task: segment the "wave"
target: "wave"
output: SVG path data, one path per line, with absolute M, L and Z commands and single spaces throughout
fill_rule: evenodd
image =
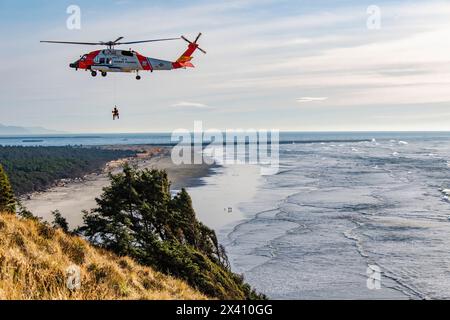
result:
M 312 144 L 318 140 L 280 147 L 280 171 L 278 175 L 266 177 L 253 203 L 242 208 L 251 217 L 235 226 L 229 234 L 227 249 L 237 265 L 251 284 L 274 297 L 287 298 L 378 298 L 437 299 L 450 297 L 450 282 L 447 278 L 447 263 L 450 259 L 448 244 L 450 229 L 449 220 L 450 176 L 450 143 L 441 139 L 421 139 L 400 143 L 404 138 L 391 141 L 377 138 L 376 142 L 348 146 L 344 143 Z M 367 290 L 365 286 L 365 272 L 368 265 L 378 265 L 383 271 L 382 290 L 378 293 Z M 330 273 L 338 272 L 342 283 L 336 283 Z M 310 283 L 321 284 L 313 288 Z M 351 152 L 354 147 L 358 152 Z

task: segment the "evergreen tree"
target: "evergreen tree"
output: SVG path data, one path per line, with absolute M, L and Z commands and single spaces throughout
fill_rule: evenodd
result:
M 199 225 L 196 218 L 194 210 L 192 206 L 192 201 L 187 191 L 183 188 L 180 193 L 176 195 L 173 199 L 171 203 L 171 208 L 175 215 L 175 223 L 174 227 L 176 230 L 177 239 L 181 242 L 184 242 L 198 249 L 200 245 L 200 234 L 198 231 Z
M 33 215 L 33 213 L 26 208 L 20 201 L 17 201 L 17 215 L 25 219 L 30 219 L 38 221 L 40 221 L 43 219 Z
M 8 178 L 1 164 L 0 165 L 0 212 L 13 213 L 15 213 L 16 207 L 16 202 L 13 191 Z
M 182 278 L 201 291 L 210 296 L 225 299 L 234 299 L 265 298 L 253 291 L 243 281 L 242 277 L 234 274 L 229 270 L 229 264 L 224 249 L 218 243 L 215 232 L 198 221 L 193 210 L 191 198 L 184 189 L 172 199 L 168 177 L 166 171 L 152 170 L 139 171 L 127 165 L 121 174 L 110 175 L 111 185 L 105 188 L 100 198 L 96 199 L 98 207 L 84 214 L 85 225 L 77 230 L 97 245 L 113 251 L 118 254 L 131 256 L 140 262 L 154 267 L 162 272 Z
M 53 223 L 52 224 L 54 228 L 59 228 L 66 233 L 69 233 L 69 225 L 67 221 L 62 215 L 59 210 L 56 210 L 52 212 L 52 214 L 54 217 Z

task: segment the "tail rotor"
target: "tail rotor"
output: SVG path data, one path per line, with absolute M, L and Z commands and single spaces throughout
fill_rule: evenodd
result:
M 197 43 L 200 38 L 202 35 L 202 33 L 199 33 L 195 40 L 194 41 L 194 42 L 191 41 L 184 36 L 182 36 L 180 37 L 191 45 L 193 45 L 200 51 L 205 54 L 207 53 L 206 51 L 199 47 L 198 43 Z

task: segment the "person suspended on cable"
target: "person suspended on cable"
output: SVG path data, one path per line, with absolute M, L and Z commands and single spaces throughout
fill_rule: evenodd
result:
M 112 112 L 113 118 L 113 120 L 120 119 L 119 111 L 117 107 L 118 106 L 115 106 Z

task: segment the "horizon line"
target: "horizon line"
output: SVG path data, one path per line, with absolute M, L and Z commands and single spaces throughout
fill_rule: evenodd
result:
M 260 131 L 264 130 L 269 131 L 277 131 L 280 133 L 450 133 L 450 130 L 324 130 L 290 130 L 268 129 L 239 129 L 228 131 L 233 133 L 238 132 L 241 130 L 245 131 L 251 130 Z M 172 131 L 153 131 L 131 132 L 64 132 L 58 133 L 18 134 L 0 134 L 0 138 L 6 138 L 10 137 L 12 138 L 35 137 L 54 137 L 72 135 L 84 135 L 88 136 L 97 135 L 113 135 L 136 134 L 172 134 L 174 130 Z M 220 132 L 225 133 L 227 130 L 217 129 Z M 195 132 L 193 131 L 189 131 L 190 133 Z M 207 131 L 202 131 L 203 134 Z

